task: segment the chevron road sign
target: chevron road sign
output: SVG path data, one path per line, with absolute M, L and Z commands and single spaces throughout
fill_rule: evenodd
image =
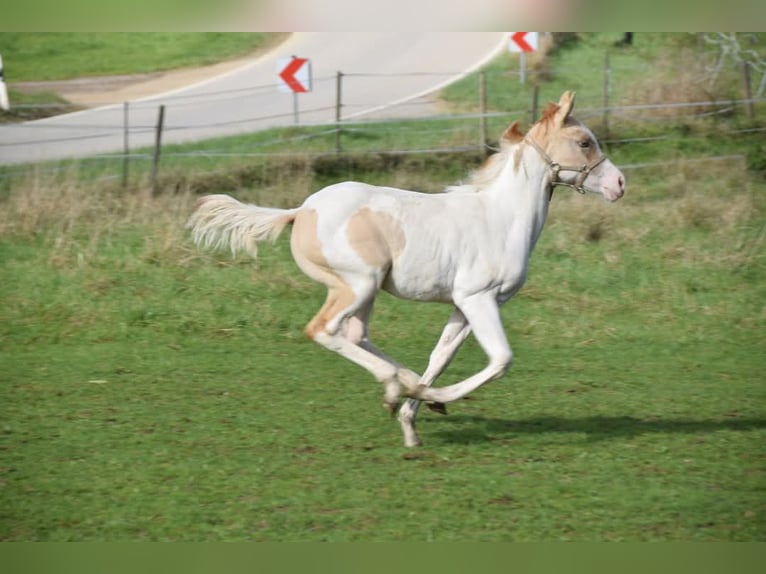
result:
M 512 52 L 518 52 L 525 53 L 537 50 L 539 41 L 539 32 L 514 32 L 510 34 L 509 49 Z
M 277 72 L 279 80 L 278 89 L 283 92 L 301 93 L 310 92 L 312 81 L 310 59 L 293 56 L 286 58 L 281 58 L 277 60 Z
M 292 93 L 293 97 L 293 108 L 294 124 L 299 124 L 299 113 L 298 94 L 303 93 L 310 92 L 312 88 L 311 64 L 309 59 L 294 56 L 277 59 L 276 71 L 279 79 L 278 90 L 287 93 Z

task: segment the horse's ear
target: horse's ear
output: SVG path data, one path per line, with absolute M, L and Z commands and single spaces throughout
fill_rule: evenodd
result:
M 558 105 L 558 109 L 555 116 L 556 120 L 563 124 L 573 109 L 575 101 L 575 91 L 565 91 L 560 98 Z
M 519 121 L 513 121 L 503 133 L 500 139 L 501 144 L 511 144 L 520 142 L 524 137 L 524 133 L 520 130 L 519 125 Z

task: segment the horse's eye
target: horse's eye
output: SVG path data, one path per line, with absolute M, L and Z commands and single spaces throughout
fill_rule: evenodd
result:
M 589 139 L 585 139 L 587 140 L 582 140 L 578 142 L 578 145 L 582 148 L 589 148 L 591 144 Z

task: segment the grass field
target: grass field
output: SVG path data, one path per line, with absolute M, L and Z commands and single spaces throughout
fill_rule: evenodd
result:
M 143 189 L 34 174 L 4 190 L 0 208 L 0 530 L 1 540 L 508 541 L 568 540 L 763 541 L 766 537 L 766 388 L 763 377 L 766 343 L 765 192 L 763 173 L 751 161 L 735 160 L 671 165 L 628 171 L 628 195 L 616 205 L 558 190 L 524 289 L 502 309 L 515 361 L 508 375 L 452 406 L 446 418 L 423 410 L 418 426 L 424 448 L 403 449 L 398 424 L 381 408 L 382 390 L 365 372 L 307 340 L 302 329 L 324 300 L 324 292 L 296 270 L 285 235 L 272 247 L 262 246 L 258 260 L 197 252 L 183 227 L 196 198 L 182 188 L 153 198 Z M 371 325 L 374 342 L 415 370 L 422 370 L 450 310 L 445 305 L 404 302 L 382 294 Z M 310 170 L 281 176 L 235 193 L 242 199 L 272 205 L 295 205 L 326 180 Z M 452 172 L 420 159 L 392 174 L 357 172 L 354 177 L 428 190 L 455 181 Z M 443 377 L 441 385 L 460 380 L 484 366 L 484 355 L 470 339 Z M 620 163 L 662 159 L 667 147 L 614 149 Z M 686 144 L 697 155 L 702 138 Z M 670 157 L 683 159 L 683 141 Z
M 262 251 L 258 262 L 198 254 L 181 228 L 194 200 L 186 195 L 151 199 L 75 186 L 56 195 L 42 181 L 2 204 L 2 387 L 2 538 L 6 540 L 554 540 L 763 540 L 764 336 L 763 186 L 740 181 L 741 169 L 707 167 L 695 173 L 663 173 L 664 184 L 633 181 L 632 194 L 617 206 L 566 193 L 556 196 L 548 225 L 534 258 L 527 288 L 503 310 L 517 362 L 508 376 L 452 407 L 450 416 L 422 415 L 420 429 L 427 447 L 413 452 L 401 448 L 399 426 L 380 409 L 381 391 L 366 373 L 308 342 L 301 329 L 321 303 L 323 292 L 297 272 L 285 241 Z M 396 357 L 421 370 L 449 310 L 444 306 L 409 303 L 382 296 L 373 321 L 374 339 Z M 470 341 L 444 379 L 458 380 L 483 365 L 482 353 Z M 294 198 L 307 191 L 298 184 Z M 257 196 L 267 203 L 269 189 Z
M 283 40 L 288 35 L 283 33 L 72 33 L 22 33 L 0 32 L 0 54 L 3 58 L 5 80 L 9 85 L 9 97 L 13 104 L 11 112 L 0 111 L 0 122 L 21 121 L 71 111 L 71 105 L 58 93 L 56 85 L 17 89 L 16 84 L 20 82 L 39 82 L 143 74 L 207 65 L 251 54 L 259 50 L 268 48 Z M 47 108 L 52 104 L 60 104 L 61 108 Z M 38 108 L 24 106 L 44 106 Z
M 136 0 L 129 5 L 117 3 L 106 3 L 93 0 L 29 0 L 10 4 L 4 12 L 4 29 L 35 33 L 41 31 L 102 31 L 169 30 L 230 29 L 234 16 L 242 13 L 243 2 L 239 0 L 221 0 L 214 2 L 207 0 Z M 261 0 L 250 0 L 250 6 L 256 5 Z
M 6 82 L 60 80 L 92 76 L 117 75 L 148 73 L 192 66 L 200 66 L 251 53 L 284 35 L 268 33 L 12 33 L 0 33 L 0 53 L 4 58 Z

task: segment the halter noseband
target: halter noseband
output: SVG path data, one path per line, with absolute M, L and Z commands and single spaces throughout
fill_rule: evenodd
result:
M 569 187 L 574 189 L 581 194 L 585 194 L 587 190 L 584 186 L 584 183 L 591 171 L 599 165 L 606 159 L 606 155 L 602 154 L 593 161 L 580 167 L 567 166 L 563 166 L 552 160 L 539 144 L 529 137 L 524 139 L 528 143 L 539 153 L 550 169 L 552 174 L 551 188 L 550 192 L 552 197 L 553 188 L 558 185 Z M 571 171 L 579 173 L 573 184 L 565 182 L 559 179 L 559 171 Z

